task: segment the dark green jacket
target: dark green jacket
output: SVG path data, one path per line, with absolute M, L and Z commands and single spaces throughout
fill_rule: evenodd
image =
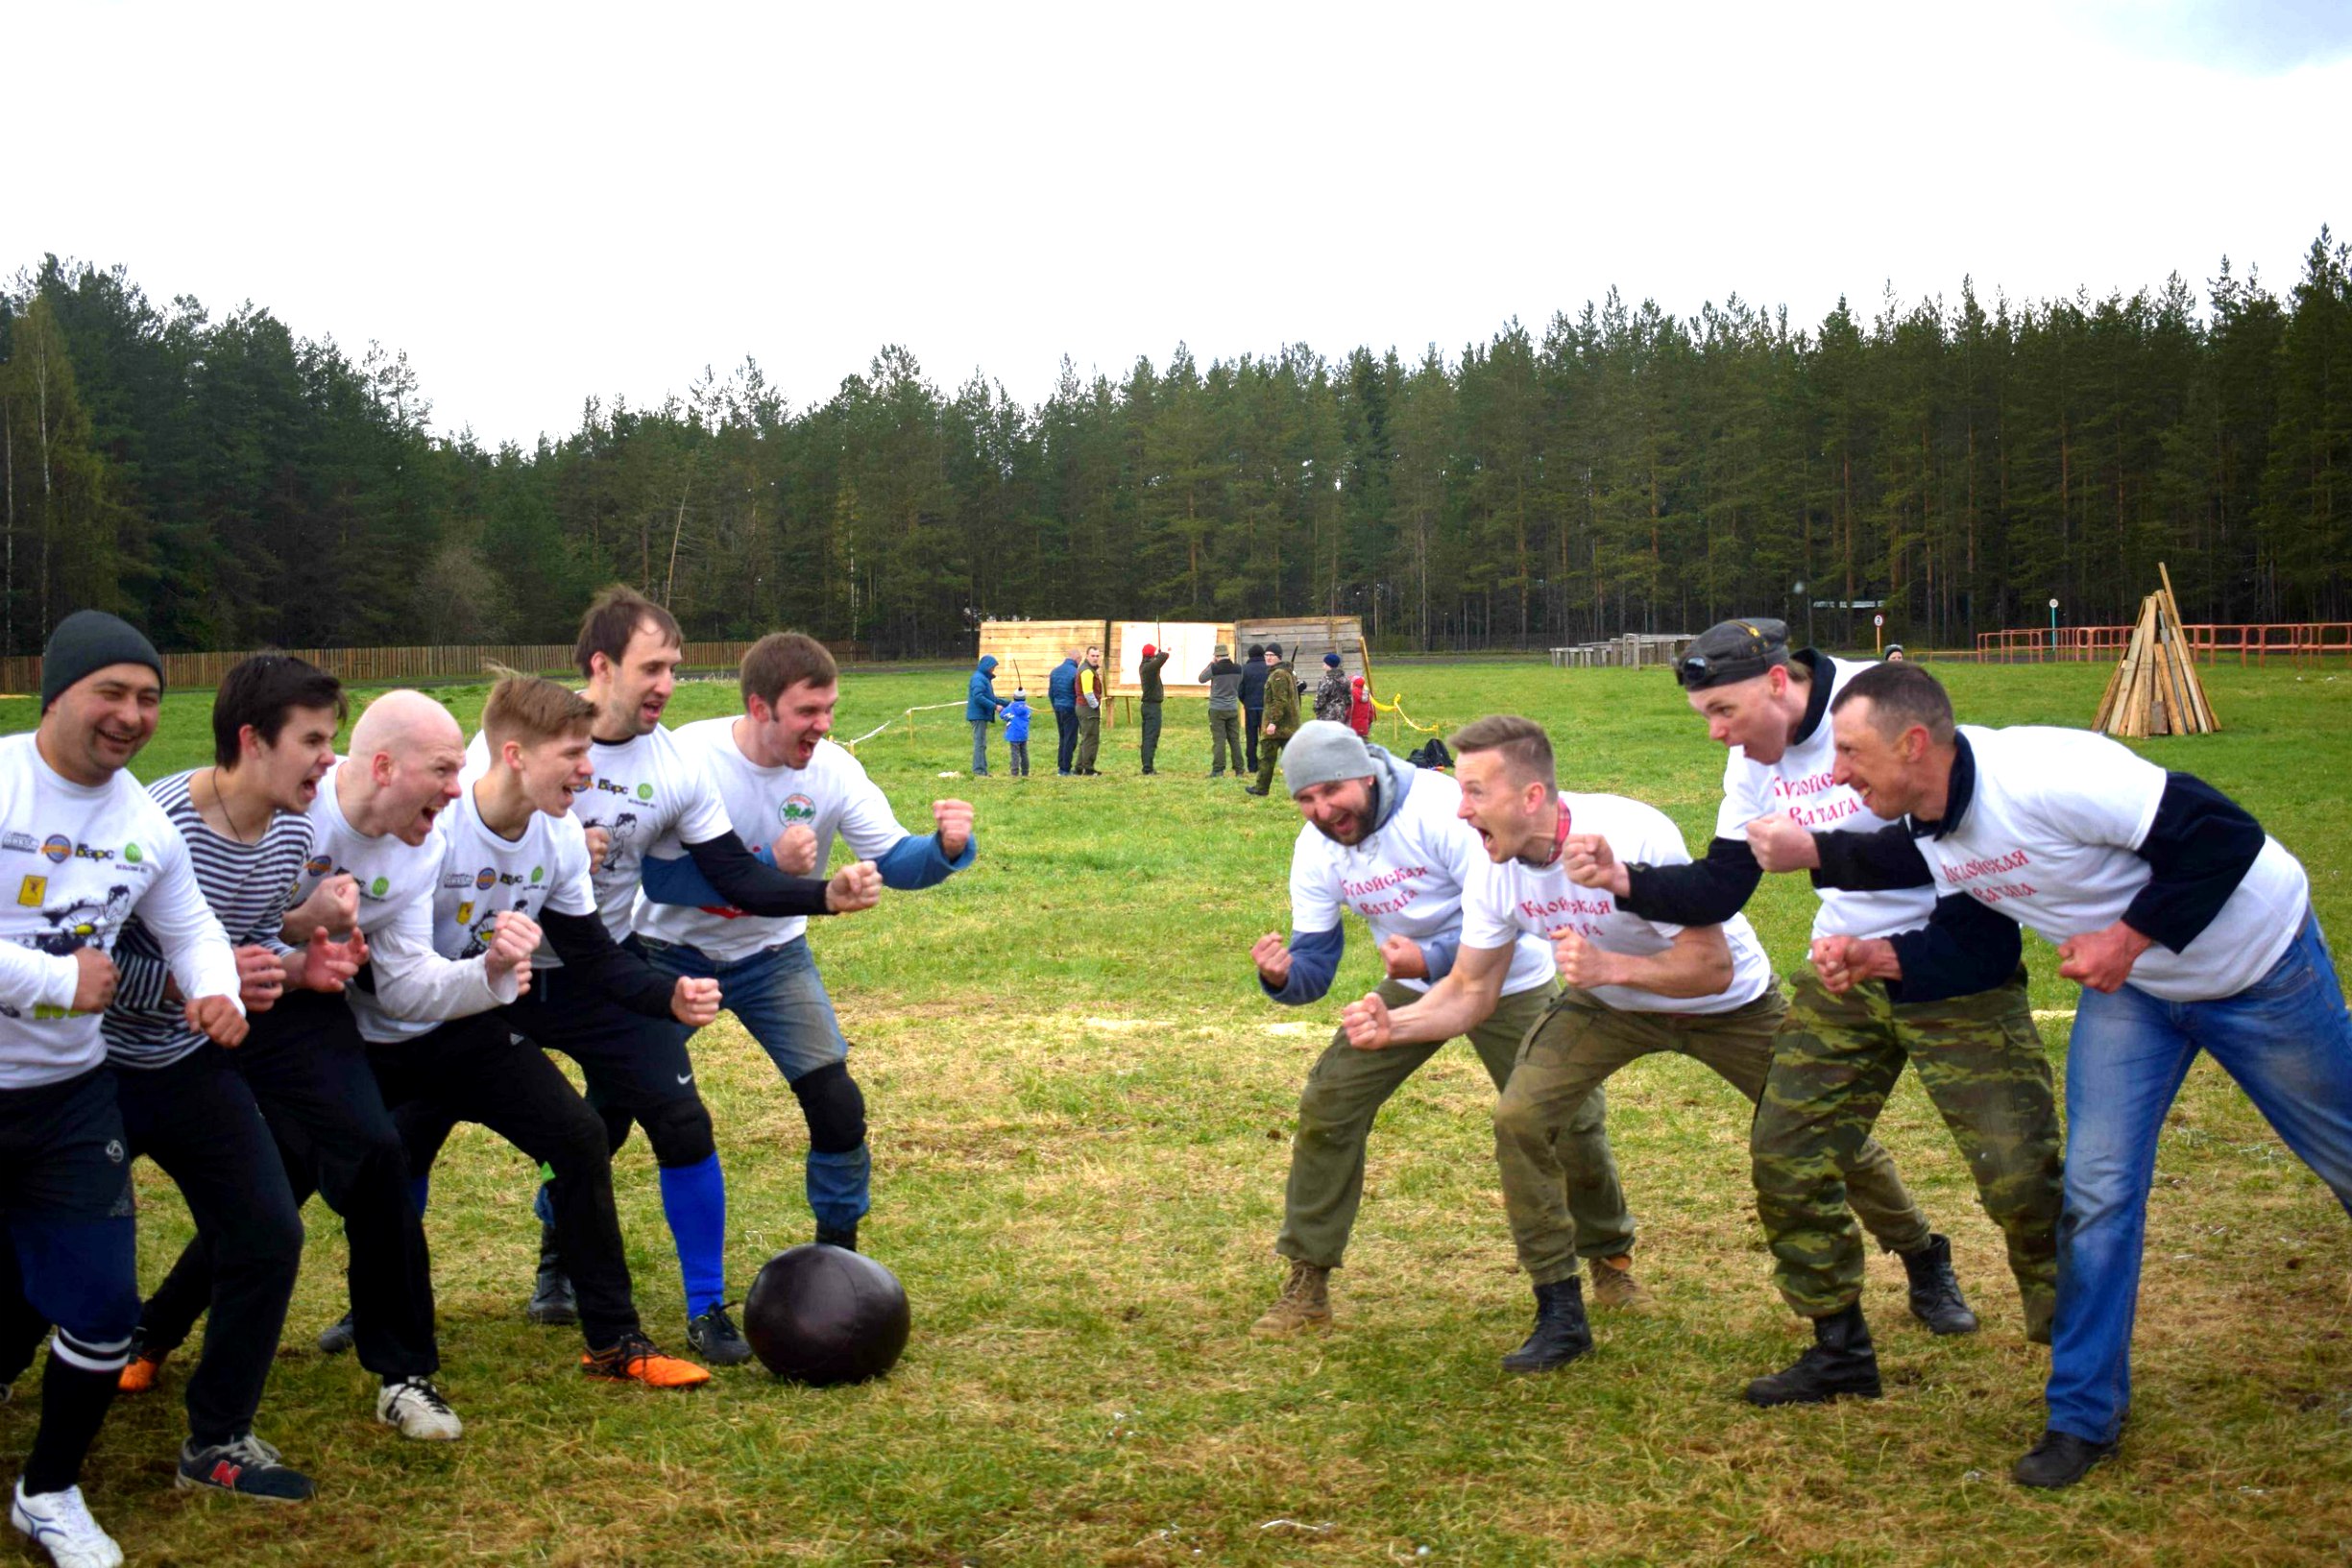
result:
M 1286 741 L 1297 729 L 1301 721 L 1298 686 L 1292 664 L 1286 662 L 1273 667 L 1266 684 L 1263 723 L 1271 728 L 1273 737 Z
M 1140 702 L 1149 706 L 1164 703 L 1164 686 L 1161 671 L 1172 656 L 1166 651 L 1159 651 L 1150 658 L 1139 661 Z

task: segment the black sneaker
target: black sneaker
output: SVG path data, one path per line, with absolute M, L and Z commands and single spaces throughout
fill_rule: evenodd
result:
M 304 1502 L 313 1497 L 316 1487 L 309 1478 L 284 1465 L 278 1450 L 250 1434 L 222 1444 L 200 1447 L 191 1439 L 182 1447 L 175 1484 L 185 1489 L 208 1488 L 274 1502 Z
M 337 1321 L 319 1334 L 316 1340 L 319 1351 L 327 1355 L 339 1355 L 352 1349 L 356 1341 L 352 1315 L 348 1310 Z
M 2096 1443 L 2055 1429 L 2046 1430 L 2033 1448 L 2013 1466 L 2012 1478 L 2018 1484 L 2044 1489 L 2061 1489 L 2080 1482 L 2094 1466 L 2115 1454 L 2116 1442 Z
M 691 1319 L 688 1328 L 689 1343 L 710 1364 L 721 1366 L 740 1364 L 751 1359 L 753 1350 L 732 1320 L 724 1305 L 720 1304 Z

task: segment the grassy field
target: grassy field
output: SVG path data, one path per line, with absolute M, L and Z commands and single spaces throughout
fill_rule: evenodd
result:
M 1464 1047 L 1438 1056 L 1376 1127 L 1366 1200 L 1328 1340 L 1269 1346 L 1245 1334 L 1281 1279 L 1272 1254 L 1297 1092 L 1345 997 L 1376 977 L 1358 926 L 1333 1001 L 1286 1011 L 1257 994 L 1245 951 L 1259 931 L 1284 928 L 1293 809 L 1207 781 L 1200 704 L 1172 703 L 1159 778 L 1137 778 L 1132 728 L 1110 731 L 1100 780 L 1047 777 L 972 781 L 958 713 L 921 713 L 860 748 L 910 827 L 947 792 L 978 802 L 980 861 L 949 883 L 813 934 L 872 1108 L 877 1194 L 867 1243 L 909 1286 L 916 1333 L 900 1369 L 879 1385 L 815 1393 L 738 1370 L 689 1395 L 609 1389 L 577 1377 L 578 1336 L 521 1320 L 537 1241 L 521 1157 L 467 1128 L 437 1175 L 431 1215 L 448 1392 L 469 1426 L 457 1446 L 408 1444 L 372 1422 L 366 1375 L 308 1344 L 340 1306 L 341 1234 L 323 1208 L 259 1430 L 323 1483 L 314 1505 L 279 1510 L 171 1489 L 181 1387 L 116 1406 L 85 1480 L 99 1516 L 141 1563 L 2342 1563 L 2352 1551 L 2352 1240 L 2341 1211 L 2210 1063 L 2194 1072 L 2160 1149 L 2138 1339 L 2136 1408 L 2121 1459 L 2057 1497 L 2021 1493 L 2005 1471 L 2038 1429 L 2046 1354 L 2025 1345 L 1999 1242 L 1933 1111 L 1908 1075 L 1879 1131 L 1957 1256 L 1985 1333 L 1934 1341 L 1903 1313 L 1900 1266 L 1874 1256 L 1867 1297 L 1889 1387 L 1883 1401 L 1758 1412 L 1737 1392 L 1805 1342 L 1774 1292 L 1746 1172 L 1744 1104 L 1690 1062 L 1653 1057 L 1612 1082 L 1610 1125 L 1658 1309 L 1598 1321 L 1598 1353 L 1557 1376 L 1513 1380 L 1495 1366 L 1530 1315 L 1499 1212 L 1484 1076 Z M 1698 848 L 1710 832 L 1722 760 L 1663 674 L 1467 663 L 1393 671 L 1415 716 L 1446 724 L 1515 710 L 1550 725 L 1571 787 L 1623 790 L 1662 806 Z M 2304 860 L 2340 956 L 2352 923 L 2343 781 L 2352 770 L 2352 675 L 2218 669 L 2208 679 L 2226 734 L 2145 747 L 2235 794 Z M 757 1047 L 724 1019 L 696 1051 L 730 1176 L 736 1290 L 772 1250 L 807 1239 L 798 1109 Z M 1964 716 L 1988 723 L 2088 721 L 2103 666 L 1945 669 Z M 679 1284 L 642 1141 L 617 1162 L 625 1231 L 650 1331 L 683 1343 Z M 850 676 L 838 733 L 851 736 L 962 689 L 956 674 Z M 187 1231 L 170 1185 L 142 1166 L 141 1269 L 151 1284 Z M 203 760 L 209 693 L 171 697 L 147 776 Z M 1801 957 L 1808 894 L 1775 879 L 1751 911 L 1782 967 Z M 2073 991 L 2028 938 L 2045 1036 L 2059 1060 Z M 28 1378 L 0 1415 L 0 1450 L 23 1452 L 37 1392 Z M 731 684 L 683 688 L 674 719 L 728 711 Z M 0 730 L 31 725 L 32 704 L 0 701 Z M 482 690 L 442 692 L 470 723 Z

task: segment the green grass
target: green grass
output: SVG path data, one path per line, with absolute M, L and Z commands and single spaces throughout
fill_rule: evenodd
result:
M 813 935 L 872 1108 L 878 1194 L 869 1244 L 909 1285 L 917 1327 L 903 1365 L 880 1385 L 816 1393 L 736 1371 L 687 1396 L 602 1388 L 576 1377 L 577 1336 L 521 1321 L 536 1242 L 521 1159 L 469 1128 L 437 1172 L 431 1216 L 448 1389 L 470 1430 L 453 1448 L 405 1443 L 371 1422 L 365 1375 L 308 1347 L 339 1307 L 341 1241 L 331 1215 L 310 1208 L 311 1249 L 260 1428 L 324 1484 L 316 1504 L 279 1511 L 170 1489 L 183 1358 L 161 1394 L 117 1405 L 87 1475 L 94 1508 L 141 1562 L 959 1563 L 2340 1563 L 2352 1550 L 2352 1254 L 2341 1210 L 2209 1063 L 2194 1072 L 2161 1146 L 2136 1361 L 2137 1403 L 2122 1459 L 2066 1495 L 2023 1495 L 2004 1472 L 2038 1428 L 2045 1355 L 2025 1345 L 1999 1242 L 1934 1113 L 1907 1076 L 1879 1128 L 1924 1205 L 1951 1234 L 1986 1333 L 1934 1341 L 1902 1312 L 1899 1265 L 1874 1257 L 1868 1297 L 1890 1388 L 1881 1402 L 1759 1413 L 1735 1395 L 1803 1343 L 1773 1291 L 1746 1175 L 1744 1105 L 1693 1063 L 1651 1058 L 1612 1082 L 1611 1126 L 1659 1310 L 1599 1322 L 1599 1353 L 1557 1377 L 1513 1381 L 1494 1366 L 1527 1321 L 1492 1173 L 1488 1086 L 1466 1048 L 1443 1053 L 1392 1103 L 1373 1136 L 1367 1197 L 1328 1341 L 1269 1347 L 1244 1332 L 1280 1280 L 1272 1254 L 1297 1091 L 1338 1009 L 1279 1009 L 1257 995 L 1245 953 L 1257 932 L 1282 928 L 1294 811 L 1208 782 L 1200 704 L 1172 704 L 1158 779 L 1135 778 L 1133 729 L 1109 731 L 1102 780 L 1052 778 L 1050 722 L 1034 745 L 1047 777 L 965 781 L 970 740 L 956 712 L 918 714 L 860 750 L 910 827 L 942 793 L 977 799 L 982 856 L 968 874 Z M 1709 834 L 1722 760 L 1662 674 L 1467 663 L 1393 670 L 1414 715 L 1441 724 L 1518 710 L 1550 725 L 1573 787 L 1620 789 L 1663 806 L 1697 846 Z M 2217 669 L 2208 678 L 2226 733 L 2145 748 L 2244 801 L 2309 867 L 2322 921 L 2352 931 L 2342 781 L 2352 769 L 2352 677 Z M 729 1169 L 736 1288 L 770 1251 L 807 1238 L 798 1110 L 762 1053 L 729 1020 L 701 1036 L 696 1055 Z M 1966 717 L 1996 723 L 2087 721 L 2103 667 L 1943 668 Z M 681 1343 L 680 1288 L 641 1142 L 618 1160 L 624 1224 L 649 1329 Z M 850 676 L 839 733 L 960 694 L 960 673 Z M 143 775 L 203 760 L 208 693 L 172 696 Z M 142 1273 L 152 1283 L 188 1228 L 169 1185 L 142 1166 Z M 1793 880 L 1771 880 L 1752 912 L 1783 967 L 1801 954 L 1808 896 Z M 2037 1009 L 2073 1008 L 2048 949 L 2028 939 Z M 29 1441 L 36 1387 L 0 1411 L 0 1449 Z M 685 688 L 678 720 L 727 711 L 731 685 Z M 1376 977 L 1354 924 L 1340 996 Z M 0 730 L 32 723 L 31 704 L 0 702 Z M 470 722 L 480 688 L 442 692 Z

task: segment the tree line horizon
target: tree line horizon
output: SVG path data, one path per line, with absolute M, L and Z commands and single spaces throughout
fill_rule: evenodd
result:
M 2045 624 L 2053 596 L 2067 624 L 2125 623 L 2165 561 L 2191 621 L 2352 621 L 2352 250 L 2322 228 L 2284 295 L 2221 260 L 2200 298 L 2174 272 L 2161 287 L 2042 302 L 1884 298 L 1867 316 L 1841 300 L 1813 329 L 1733 297 L 1682 318 L 1612 292 L 1532 331 L 1516 320 L 1457 352 L 1321 354 L 1303 344 L 1201 366 L 1181 343 L 1165 362 L 1082 378 L 1065 356 L 1054 394 L 1026 406 L 980 372 L 945 393 L 896 345 L 824 399 L 795 408 L 751 360 L 649 407 L 589 397 L 571 432 L 485 449 L 469 431 L 436 434 L 422 379 L 403 352 L 305 337 L 251 302 L 216 318 L 192 297 L 154 303 L 125 271 L 46 256 L 0 290 L 0 653 L 36 653 L 55 620 L 84 605 L 122 612 L 168 649 L 567 640 L 594 590 L 622 580 L 668 604 L 692 639 L 742 639 L 787 625 L 886 658 L 966 653 L 978 618 L 1219 619 L 1355 614 L 1385 650 L 1509 647 L 1700 628 L 1732 615 L 1777 615 L 1826 642 L 1868 641 L 1873 612 L 1913 645 L 1964 646 L 1981 630 Z

